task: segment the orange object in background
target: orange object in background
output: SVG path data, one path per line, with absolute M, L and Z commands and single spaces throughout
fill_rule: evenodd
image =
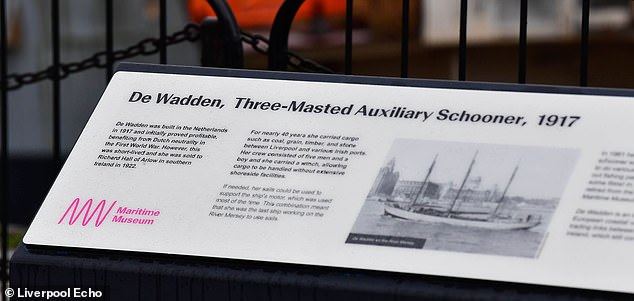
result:
M 271 25 L 279 8 L 284 0 L 227 0 L 237 20 L 239 26 L 244 28 L 251 27 L 267 27 Z M 344 14 L 346 1 L 338 0 L 307 0 L 301 7 L 295 16 L 295 20 L 309 20 L 316 17 L 330 17 L 339 16 Z M 188 0 L 188 10 L 190 17 L 193 22 L 199 23 L 207 16 L 215 16 L 214 12 L 206 0 Z

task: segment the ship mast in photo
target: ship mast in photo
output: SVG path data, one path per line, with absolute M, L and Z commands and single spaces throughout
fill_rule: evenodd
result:
M 512 183 L 519 168 L 519 164 L 516 165 L 501 195 L 497 200 L 493 210 L 484 206 L 471 210 L 460 210 L 460 203 L 468 198 L 471 191 L 465 187 L 470 178 L 471 173 L 476 162 L 478 151 L 476 151 L 457 190 L 448 189 L 444 194 L 444 200 L 451 199 L 448 204 L 441 202 L 439 195 L 437 201 L 429 197 L 426 193 L 431 183 L 430 178 L 438 158 L 438 153 L 434 158 L 421 185 L 413 198 L 402 200 L 393 197 L 384 186 L 379 185 L 375 191 L 390 194 L 385 200 L 384 209 L 385 215 L 418 222 L 433 223 L 442 223 L 457 226 L 474 227 L 495 230 L 525 230 L 535 227 L 541 223 L 541 216 L 529 214 L 525 217 L 519 218 L 500 214 L 508 201 L 506 195 Z M 399 174 L 395 170 L 395 158 L 388 163 L 389 168 L 380 174 L 379 184 L 383 184 L 387 178 L 396 183 Z M 423 202 L 419 204 L 418 200 L 422 198 Z M 495 192 L 491 197 L 495 197 Z

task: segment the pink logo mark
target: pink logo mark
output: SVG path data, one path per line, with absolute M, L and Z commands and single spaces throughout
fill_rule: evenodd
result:
M 110 212 L 115 205 L 117 201 L 114 201 L 107 210 L 104 215 L 103 212 L 107 203 L 106 200 L 101 200 L 97 205 L 91 213 L 90 210 L 93 203 L 93 199 L 90 199 L 84 203 L 79 212 L 77 212 L 80 202 L 80 198 L 76 198 L 69 206 L 61 218 L 58 222 L 58 224 L 61 224 L 71 210 L 72 208 L 72 212 L 69 217 L 68 224 L 73 225 L 81 215 L 83 212 L 84 216 L 81 224 L 85 227 L 92 219 L 99 210 L 95 223 L 95 227 L 99 227 L 103 223 Z

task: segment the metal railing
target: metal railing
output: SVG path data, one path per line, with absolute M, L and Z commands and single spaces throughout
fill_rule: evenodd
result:
M 62 102 L 60 97 L 61 83 L 69 74 L 79 72 L 92 68 L 103 68 L 107 80 L 113 75 L 113 66 L 116 61 L 139 55 L 159 54 L 159 64 L 167 64 L 168 45 L 184 41 L 197 41 L 199 31 L 204 30 L 197 26 L 185 26 L 183 30 L 171 35 L 167 34 L 167 17 L 166 0 L 159 0 L 159 39 L 145 39 L 136 44 L 121 50 L 114 50 L 114 13 L 112 0 L 104 1 L 105 17 L 105 50 L 78 62 L 72 63 L 62 63 L 60 59 L 60 11 L 59 0 L 51 0 L 51 30 L 52 50 L 51 55 L 52 65 L 42 71 L 18 75 L 9 75 L 7 68 L 7 5 L 5 0 L 0 0 L 0 26 L 4 29 L 0 33 L 0 105 L 0 200 L 1 242 L 0 277 L 2 281 L 2 292 L 6 288 L 8 277 L 7 251 L 8 239 L 8 180 L 10 176 L 8 169 L 8 129 L 8 89 L 20 89 L 23 85 L 42 80 L 50 80 L 52 84 L 51 100 L 52 104 L 52 160 L 56 168 L 60 168 L 63 161 L 61 141 L 62 134 L 60 111 Z M 288 46 L 289 33 L 296 13 L 305 0 L 287 0 L 282 3 L 273 22 L 269 40 L 261 36 L 241 32 L 227 3 L 221 0 L 207 0 L 217 13 L 217 21 L 223 26 L 211 26 L 212 30 L 223 30 L 217 36 L 224 40 L 217 44 L 213 37 L 211 47 L 216 51 L 241 54 L 233 57 L 239 60 L 229 65 L 239 67 L 242 59 L 242 42 L 247 43 L 257 51 L 267 55 L 269 70 L 286 70 L 289 64 L 300 70 L 318 72 L 330 72 L 329 69 L 289 51 Z M 517 83 L 526 84 L 527 58 L 527 24 L 528 0 L 521 0 L 518 28 Z M 583 0 L 580 35 L 579 86 L 586 86 L 588 82 L 588 53 L 590 0 Z M 411 45 L 409 29 L 410 0 L 402 0 L 400 58 L 400 77 L 408 77 L 410 72 L 409 50 Z M 458 79 L 462 81 L 467 80 L 467 16 L 468 0 L 461 0 L 459 5 L 460 15 L 458 50 Z M 343 69 L 343 74 L 353 74 L 353 0 L 346 0 Z M 218 45 L 229 48 L 220 49 Z

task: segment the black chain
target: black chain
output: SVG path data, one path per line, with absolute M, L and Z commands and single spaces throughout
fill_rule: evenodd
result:
M 286 55 L 288 56 L 288 64 L 297 69 L 301 71 L 319 73 L 335 73 L 334 71 L 312 60 L 303 57 L 291 51 L 287 51 Z M 256 34 L 252 34 L 242 31 L 242 41 L 248 44 L 256 51 L 262 54 L 268 54 L 268 50 L 269 40 L 261 35 Z
M 242 31 L 241 30 L 242 41 L 249 45 L 257 52 L 263 54 L 268 54 L 268 50 L 269 40 L 263 36 L 258 34 L 252 34 Z
M 21 88 L 22 86 L 48 79 L 63 79 L 74 73 L 80 72 L 92 68 L 107 68 L 108 51 L 100 51 L 85 59 L 80 61 L 62 64 L 58 66 L 49 66 L 48 68 L 35 72 L 31 72 L 20 74 L 14 73 L 7 75 L 7 90 L 15 90 Z M 150 38 L 144 39 L 133 45 L 124 49 L 115 50 L 111 54 L 112 62 L 131 58 L 142 55 L 143 56 L 151 55 L 159 52 L 164 43 L 165 47 L 187 41 L 192 42 L 197 41 L 200 37 L 200 27 L 196 24 L 187 24 L 183 29 L 175 32 L 168 36 L 163 40 L 155 38 Z M 289 64 L 299 70 L 309 72 L 334 73 L 334 71 L 311 60 L 304 58 L 299 55 L 289 51 L 287 54 L 289 58 Z M 260 35 L 247 33 L 242 31 L 242 41 L 248 44 L 257 52 L 263 54 L 268 54 L 268 47 L 269 43 L 268 39 Z
M 92 68 L 103 68 L 107 67 L 108 51 L 100 51 L 81 61 L 68 63 L 57 66 L 51 66 L 41 71 L 21 74 L 11 74 L 7 75 L 7 90 L 13 90 L 18 89 L 25 85 L 30 84 L 47 79 L 63 79 L 74 73 L 80 72 Z M 145 56 L 157 53 L 163 45 L 168 46 L 186 41 L 192 42 L 198 40 L 200 33 L 199 26 L 195 24 L 187 24 L 183 29 L 175 32 L 164 39 L 148 38 L 140 41 L 136 44 L 124 49 L 116 50 L 111 53 L 112 61 L 124 60 L 141 55 Z

